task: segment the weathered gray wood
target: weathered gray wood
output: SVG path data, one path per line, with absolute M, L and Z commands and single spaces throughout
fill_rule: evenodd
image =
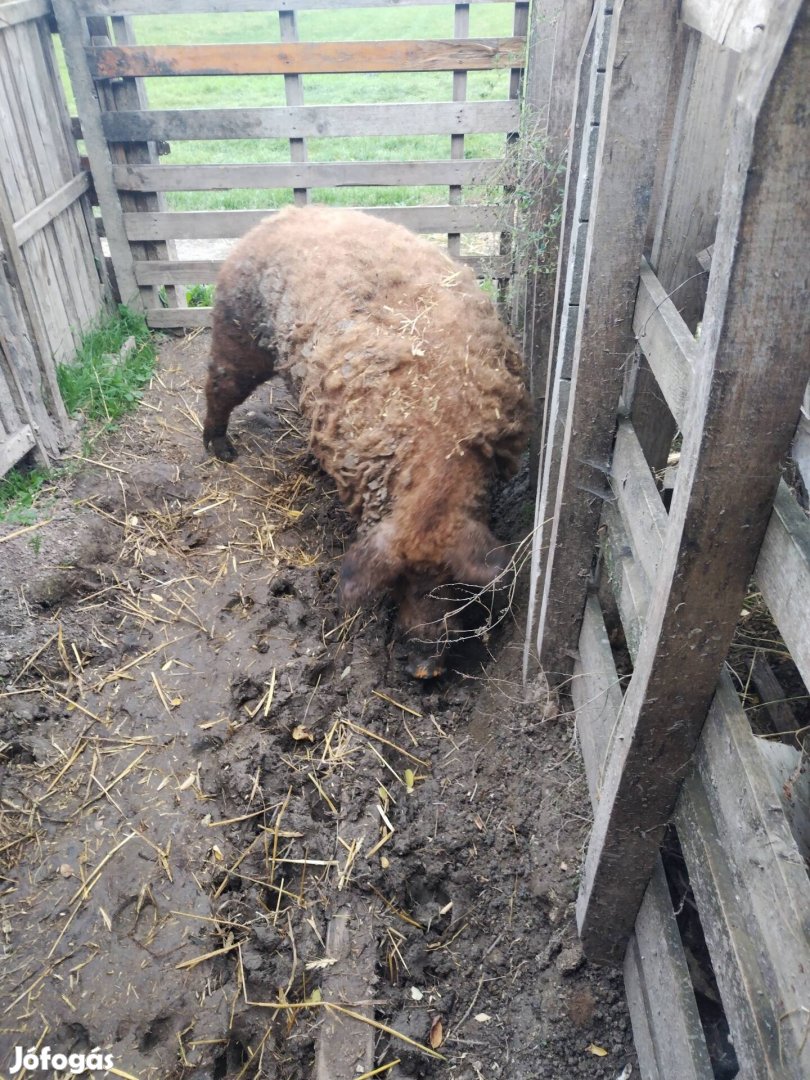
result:
M 799 473 L 804 489 L 803 504 L 806 508 L 810 502 L 810 381 L 805 394 L 798 426 L 791 450 L 791 455 Z
M 52 0 L 77 106 L 82 117 L 82 133 L 90 160 L 95 189 L 101 206 L 107 240 L 115 269 L 117 283 L 122 299 L 141 310 L 140 294 L 132 268 L 132 257 L 124 226 L 121 204 L 112 179 L 112 161 L 102 121 L 102 114 L 95 88 L 84 59 L 84 49 L 89 43 L 89 35 L 72 0 Z
M 668 518 L 659 493 L 635 433 L 632 423 L 628 420 L 622 420 L 618 426 L 611 468 L 611 487 L 614 492 L 627 531 L 631 539 L 633 551 L 649 581 L 654 581 L 661 551 L 668 524 Z
M 810 1073 L 810 1042 L 807 1038 L 807 1004 L 810 993 L 810 883 L 793 835 L 781 808 L 779 793 L 764 763 L 729 677 L 723 673 L 695 758 L 696 769 L 684 784 L 675 819 L 735 1047 L 744 1070 L 763 1080 L 801 1080 Z
M 784 482 L 780 482 L 774 503 L 773 511 L 754 571 L 755 580 L 806 685 L 810 686 L 810 567 L 810 521 Z
M 774 788 L 778 792 L 781 804 L 801 857 L 805 863 L 810 863 L 810 771 L 807 767 L 803 752 L 783 743 L 765 738 L 756 738 L 755 743 L 770 772 Z
M 625 955 L 624 973 L 636 1047 L 645 1080 L 657 1076 L 662 1080 L 711 1080 L 713 1075 L 663 869 L 659 858 L 649 884 Z M 621 707 L 622 695 L 599 603 L 593 594 L 587 600 L 580 639 L 578 661 L 571 690 L 577 714 L 577 729 L 593 806 L 599 803 L 601 774 Z
M 183 211 L 160 213 L 127 213 L 123 215 L 127 236 L 132 240 L 187 239 L 200 238 L 226 238 L 242 236 L 247 230 L 279 211 L 249 210 L 232 211 Z M 455 206 L 374 207 L 362 208 L 364 212 L 400 223 L 417 232 L 497 232 L 499 220 L 499 207 L 462 205 Z
M 136 279 L 139 284 L 160 285 L 170 280 L 178 284 L 193 284 L 214 282 L 223 263 L 223 259 L 190 259 L 188 260 L 161 260 L 135 261 L 134 266 Z M 509 265 L 498 256 L 463 256 L 454 260 L 470 267 L 479 278 L 493 279 L 508 274 Z
M 730 154 L 698 365 L 689 400 L 680 467 L 659 572 L 613 752 L 605 773 L 604 794 L 595 818 L 578 899 L 578 918 L 584 947 L 594 958 L 618 960 L 623 953 L 682 777 L 698 737 L 765 531 L 778 481 L 780 461 L 789 447 L 807 377 L 806 341 L 810 331 L 802 268 L 810 238 L 810 209 L 805 196 L 810 177 L 810 144 L 802 127 L 802 74 L 810 63 L 810 9 L 796 1 L 771 28 L 767 50 L 748 56 Z M 774 250 L 780 250 L 780 276 L 777 283 L 770 272 Z M 756 350 L 749 346 L 753 312 L 757 329 Z M 682 654 L 687 649 L 690 660 L 688 679 L 684 678 Z M 760 361 L 771 354 L 780 356 L 778 368 Z M 756 460 L 755 470 L 739 469 L 742 460 Z
M 633 321 L 634 332 L 673 416 L 680 426 L 684 423 L 687 397 L 698 352 L 698 344 L 645 258 L 641 265 L 639 287 Z
M 145 315 L 147 324 L 153 329 L 168 328 L 187 328 L 206 327 L 211 325 L 211 308 L 165 308 L 146 309 Z
M 285 98 L 287 106 L 300 106 L 304 105 L 303 80 L 299 74 L 284 74 Z M 279 12 L 280 38 L 282 42 L 298 42 L 298 35 L 296 17 L 295 12 Z M 290 139 L 290 151 L 291 161 L 295 163 L 305 162 L 307 158 L 306 144 L 305 139 Z M 305 205 L 308 201 L 308 193 L 305 187 L 298 186 L 294 188 L 293 196 L 296 205 Z
M 650 583 L 640 563 L 634 554 L 622 515 L 615 503 L 605 503 L 603 514 L 603 527 L 601 553 L 605 571 L 613 591 L 625 636 L 627 647 L 634 661 L 637 656 L 649 606 L 650 592 Z
M 469 4 L 456 4 L 454 8 L 454 36 L 460 40 L 469 36 Z M 464 102 L 467 96 L 467 71 L 453 71 L 452 98 L 454 102 Z M 464 154 L 465 138 L 464 134 L 451 134 L 450 139 L 450 158 L 455 161 L 463 160 Z M 455 257 L 461 254 L 461 235 L 457 233 L 449 233 L 447 239 L 449 253 Z M 456 205 L 462 202 L 462 188 L 457 185 L 451 185 L 448 194 L 448 204 Z
M 12 388 L 15 392 L 15 401 L 9 402 L 14 413 L 10 419 L 19 422 L 8 425 L 15 427 L 21 422 L 27 422 L 35 439 L 39 464 L 47 464 L 50 456 L 59 452 L 60 432 L 55 421 L 51 419 L 40 388 L 41 377 L 38 368 L 38 358 L 26 324 L 15 300 L 15 295 L 4 273 L 0 270 L 0 371 L 6 371 L 10 397 Z
M 51 11 L 50 0 L 5 0 L 0 7 L 0 30 L 5 29 L 20 23 L 40 18 L 49 15 Z
M 640 1073 L 643 1080 L 661 1080 L 650 1025 L 647 1002 L 645 998 L 641 961 L 634 934 L 629 941 L 624 964 L 624 980 L 626 997 L 632 1023 L 633 1039 L 638 1058 Z
M 570 393 L 570 380 L 562 377 L 563 358 L 558 365 L 560 323 L 571 317 L 572 309 L 566 299 L 568 286 L 567 268 L 574 228 L 578 226 L 577 202 L 581 202 L 578 180 L 583 163 L 583 145 L 589 136 L 593 118 L 587 113 L 592 101 L 590 89 L 593 78 L 592 63 L 594 51 L 605 36 L 605 7 L 594 5 L 576 62 L 574 99 L 571 111 L 562 219 L 560 230 L 553 306 L 550 318 L 537 307 L 543 296 L 533 302 L 537 310 L 532 317 L 539 325 L 537 345 L 532 344 L 532 349 L 543 347 L 543 336 L 547 333 L 549 348 L 548 358 L 539 361 L 544 372 L 544 386 L 530 385 L 533 396 L 542 395 L 542 410 L 537 409 L 538 424 L 530 446 L 530 454 L 537 454 L 537 484 L 526 632 L 523 656 L 523 676 L 526 680 L 533 645 L 538 596 L 542 596 L 548 564 L 547 551 L 551 519 L 550 501 L 557 485 Z M 530 358 L 530 378 L 535 360 Z
M 338 10 L 347 6 L 346 0 L 75 0 L 77 9 L 84 15 L 194 14 L 201 13 L 233 13 L 255 11 L 267 12 L 282 11 Z M 431 6 L 439 4 L 446 6 L 449 0 L 351 0 L 351 6 L 358 8 L 398 8 L 405 9 L 409 6 Z M 511 3 L 515 0 L 466 0 L 470 4 L 493 3 Z
M 658 858 L 635 924 L 635 940 L 641 966 L 648 1019 L 661 1080 L 713 1080 L 714 1073 L 710 1060 L 667 884 L 663 865 Z
M 4 475 L 20 461 L 36 444 L 30 425 L 26 424 L 10 435 L 0 438 L 0 478 Z
M 663 185 L 650 262 L 666 294 L 671 294 L 673 303 L 692 331 L 702 315 L 706 293 L 707 276 L 697 260 L 697 253 L 714 241 L 733 112 L 732 99 L 739 58 L 733 53 L 718 47 L 713 41 L 693 36 L 689 43 Z
M 571 695 L 576 711 L 577 732 L 592 804 L 598 804 L 601 781 L 601 773 L 607 749 L 621 706 L 623 694 L 613 659 L 607 632 L 598 599 L 595 595 L 590 595 L 586 604 L 579 644 L 579 655 L 571 685 Z
M 785 691 L 772 669 L 766 656 L 755 650 L 750 670 L 751 680 L 760 698 L 762 708 L 767 712 L 769 720 L 775 731 L 783 733 L 796 732 L 799 726 L 794 712 L 785 699 Z
M 116 165 L 113 169 L 114 181 L 119 190 L 152 191 L 228 190 L 234 188 L 310 188 L 360 186 L 413 186 L 486 185 L 503 176 L 503 161 L 499 159 L 466 159 L 459 160 L 320 162 L 217 165 Z
M 681 18 L 687 24 L 726 48 L 743 51 L 756 45 L 762 38 L 768 27 L 770 13 L 775 6 L 774 0 L 681 0 Z
M 592 190 L 590 219 L 571 375 L 572 391 L 561 458 L 559 482 L 554 493 L 544 477 L 543 518 L 553 517 L 539 619 L 538 650 L 544 668 L 555 676 L 571 672 L 571 654 L 578 637 L 584 603 L 582 590 L 591 566 L 600 512 L 600 500 L 583 498 L 582 491 L 593 490 L 609 457 L 615 427 L 613 419 L 621 388 L 623 360 L 633 349 L 631 313 L 638 281 L 638 256 L 647 227 L 646 216 L 655 169 L 655 150 L 666 97 L 668 69 L 676 30 L 675 9 L 662 5 L 650 6 L 627 0 L 613 7 L 604 97 L 598 134 L 597 167 Z
M 104 110 L 115 112 L 132 109 L 146 109 L 148 105 L 145 86 L 142 79 L 124 78 L 98 87 L 99 100 Z M 158 159 L 154 144 L 146 141 L 109 145 L 112 163 L 130 163 L 157 165 Z M 165 198 L 162 193 L 148 192 L 122 192 L 119 196 L 121 208 L 124 212 L 163 212 L 166 208 Z M 130 242 L 131 259 L 165 259 L 174 250 L 162 242 Z M 133 42 L 134 36 L 131 18 L 113 17 L 111 27 L 118 43 Z M 90 19 L 89 24 L 93 42 L 106 43 L 110 41 L 105 19 Z M 159 303 L 158 292 L 150 287 L 140 287 L 141 304 L 147 308 Z M 173 284 L 168 284 L 164 294 L 170 307 L 177 307 L 177 296 Z
M 376 105 L 339 105 L 290 108 L 163 110 L 105 113 L 103 117 L 104 132 L 111 141 L 119 141 L 274 138 L 341 137 L 364 135 L 414 135 L 506 132 L 518 126 L 519 104 L 508 101 L 461 103 L 438 102 L 432 103 Z
M 14 224 L 14 235 L 18 245 L 22 245 L 32 236 L 50 222 L 88 190 L 90 180 L 88 172 L 81 172 L 68 181 L 35 208 Z

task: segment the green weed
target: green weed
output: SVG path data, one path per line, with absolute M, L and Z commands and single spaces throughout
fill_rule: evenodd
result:
M 195 284 L 188 289 L 186 293 L 186 300 L 188 307 L 211 307 L 213 303 L 214 291 L 216 287 L 212 284 Z
M 31 524 L 36 518 L 35 504 L 38 496 L 49 479 L 50 471 L 43 468 L 27 470 L 17 468 L 10 471 L 0 481 L 0 522 L 6 521 L 22 525 Z
M 135 408 L 142 395 L 142 387 L 149 379 L 155 366 L 155 350 L 144 317 L 121 306 L 118 313 L 85 335 L 73 363 L 59 365 L 57 374 L 59 386 L 66 408 L 71 415 L 80 411 L 89 419 L 109 423 Z M 117 354 L 130 336 L 135 338 L 135 346 L 122 360 Z

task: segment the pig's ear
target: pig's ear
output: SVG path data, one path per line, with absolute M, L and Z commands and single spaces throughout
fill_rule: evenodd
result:
M 448 551 L 446 556 L 448 567 L 456 582 L 482 588 L 491 585 L 504 571 L 508 563 L 508 553 L 504 545 L 480 522 L 469 520 L 462 531 L 456 544 Z
M 368 533 L 354 542 L 345 555 L 342 563 L 340 591 L 344 607 L 352 609 L 367 603 L 392 586 L 404 570 L 404 561 L 397 555 L 393 541 L 394 528 L 389 521 L 382 521 Z

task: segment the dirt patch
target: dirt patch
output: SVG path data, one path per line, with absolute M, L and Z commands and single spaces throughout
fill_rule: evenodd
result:
M 590 808 L 568 715 L 561 715 L 538 678 L 524 691 L 519 677 L 522 618 L 458 652 L 451 674 L 431 685 L 408 680 L 386 609 L 345 620 L 336 601 L 337 567 L 352 530 L 326 478 L 313 467 L 299 419 L 280 383 L 270 383 L 234 415 L 233 431 L 242 456 L 230 467 L 204 457 L 198 419 L 208 335 L 168 342 L 139 416 L 98 445 L 46 514 L 48 523 L 0 543 L 0 745 L 3 749 L 0 915 L 5 947 L 0 1030 L 0 1069 L 11 1067 L 15 1047 L 44 1046 L 69 1055 L 99 1047 L 113 1055 L 119 1074 L 145 1078 L 313 1077 L 323 1024 L 349 1055 L 369 1046 L 374 1068 L 390 1078 L 454 1077 L 459 1080 L 617 1077 L 634 1057 L 619 973 L 590 968 L 580 953 L 572 913 Z M 497 511 L 518 539 L 531 521 L 531 498 L 520 480 L 500 500 Z M 345 916 L 356 926 L 339 958 L 334 930 Z

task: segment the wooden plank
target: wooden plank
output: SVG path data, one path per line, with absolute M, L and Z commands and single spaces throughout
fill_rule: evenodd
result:
M 171 281 L 181 284 L 215 283 L 219 270 L 223 263 L 223 259 L 204 259 L 170 260 L 135 260 L 134 267 L 136 279 L 142 285 L 161 285 Z M 508 264 L 498 256 L 463 256 L 454 260 L 469 267 L 481 278 L 494 279 L 508 274 Z
M 624 964 L 624 976 L 625 992 L 632 1025 L 633 1039 L 638 1058 L 641 1080 L 661 1080 L 649 1020 L 647 1003 L 645 999 L 641 961 L 634 935 L 629 942 Z
M 636 921 L 634 936 L 640 962 L 649 1025 L 661 1080 L 713 1080 L 714 1073 L 707 1049 L 691 979 L 684 954 L 662 863 L 658 858 Z
M 145 313 L 146 321 L 149 326 L 156 329 L 165 328 L 187 328 L 206 327 L 211 325 L 211 308 L 162 308 L 147 309 Z
M 47 464 L 50 456 L 58 452 L 61 434 L 54 419 L 50 416 L 43 399 L 42 380 L 38 367 L 38 359 L 33 342 L 15 298 L 15 294 L 5 273 L 0 273 L 0 361 L 5 357 L 9 373 L 9 381 L 16 394 L 16 399 L 13 403 L 13 411 L 20 420 L 29 424 L 35 438 L 39 464 Z
M 454 34 L 457 39 L 469 38 L 469 6 L 465 4 L 456 4 L 454 8 Z M 464 102 L 467 97 L 467 72 L 463 70 L 453 71 L 452 98 L 454 102 Z M 453 161 L 463 160 L 465 151 L 465 136 L 461 134 L 452 134 L 450 138 L 450 156 Z M 461 252 L 461 234 L 452 233 L 447 236 L 448 250 L 453 257 L 458 257 Z M 448 194 L 448 202 L 452 205 L 460 204 L 462 200 L 462 188 L 457 185 L 451 185 Z
M 688 326 L 694 331 L 703 312 L 708 278 L 697 260 L 697 253 L 715 240 L 726 154 L 729 143 L 733 113 L 733 95 L 740 59 L 732 52 L 722 49 L 712 41 L 693 36 L 689 44 L 661 196 L 650 260 L 665 293 L 669 294 Z
M 771 13 L 775 7 L 774 0 L 681 0 L 681 18 L 688 25 L 710 38 L 718 44 L 732 50 L 745 51 L 761 41 L 768 27 Z
M 89 189 L 90 179 L 88 172 L 81 172 L 68 181 L 36 207 L 13 225 L 16 243 L 21 246 L 32 236 L 48 224 L 85 193 Z
M 598 131 L 597 162 L 588 216 L 591 220 L 584 257 L 570 380 L 572 389 L 560 459 L 559 482 L 552 489 L 550 473 L 544 476 L 541 520 L 552 520 L 540 608 L 537 646 L 543 668 L 555 678 L 568 675 L 584 609 L 583 589 L 590 571 L 601 508 L 599 500 L 582 495 L 601 482 L 601 472 L 609 459 L 615 427 L 613 420 L 622 385 L 622 361 L 633 349 L 631 312 L 637 289 L 639 256 L 646 230 L 646 217 L 654 176 L 658 130 L 664 115 L 669 66 L 676 29 L 675 8 L 656 4 L 653 10 L 635 0 L 613 5 L 605 79 L 605 92 Z M 570 300 L 574 300 L 575 267 L 569 264 Z
M 89 35 L 72 0 L 52 0 L 77 106 L 82 118 L 82 133 L 90 160 L 95 189 L 101 206 L 107 240 L 121 297 L 125 302 L 133 304 L 138 311 L 142 309 L 140 294 L 133 272 L 131 251 L 125 229 L 119 196 L 112 179 L 112 160 L 103 125 L 101 110 L 93 81 L 86 67 L 84 49 L 89 40 Z
M 103 131 L 110 141 L 170 140 L 335 137 L 374 135 L 414 135 L 506 132 L 515 128 L 519 122 L 519 103 L 504 101 L 456 103 L 448 102 L 377 105 L 338 105 L 291 108 L 286 107 L 176 110 L 125 111 L 103 114 Z
M 779 792 L 764 764 L 728 674 L 723 673 L 695 758 L 695 773 L 685 782 L 675 819 L 734 1043 L 742 1068 L 763 1079 L 800 1080 L 810 1074 L 810 1042 L 807 1038 L 807 1004 L 810 993 L 810 884 L 797 845 L 780 805 Z
M 592 804 L 598 804 L 601 785 L 601 773 L 610 741 L 621 706 L 623 695 L 598 598 L 592 594 L 587 599 L 579 644 L 579 655 L 571 686 L 571 694 L 576 712 L 577 732 Z
M 568 257 L 577 257 L 572 242 L 573 232 L 578 228 L 582 202 L 582 190 L 578 182 L 581 169 L 589 167 L 590 156 L 585 150 L 595 118 L 592 113 L 595 102 L 591 89 L 595 74 L 593 62 L 594 52 L 601 53 L 607 18 L 605 6 L 595 3 L 578 56 L 568 144 L 568 160 L 554 289 L 554 306 L 549 320 L 537 313 L 531 317 L 540 320 L 541 328 L 536 348 L 542 348 L 542 341 L 549 340 L 549 358 L 540 361 L 544 374 L 544 386 L 529 382 L 532 395 L 542 394 L 542 414 L 537 433 L 529 448 L 530 454 L 537 448 L 538 462 L 538 482 L 535 506 L 535 532 L 532 540 L 526 637 L 523 654 L 523 678 L 528 676 L 529 658 L 534 645 L 535 623 L 539 615 L 538 600 L 543 594 L 545 574 L 549 564 L 548 551 L 551 511 L 549 503 L 556 486 L 565 435 L 565 425 L 570 397 L 570 379 L 563 377 L 564 358 L 558 344 L 561 323 L 571 318 L 570 289 L 568 274 Z M 533 358 L 530 362 L 529 379 L 535 362 Z
M 614 447 L 610 480 L 627 531 L 632 543 L 633 551 L 649 581 L 654 581 L 661 551 L 668 524 L 668 516 L 636 435 L 631 421 L 622 419 L 618 428 Z
M 347 5 L 346 0 L 75 0 L 77 10 L 84 15 L 121 15 L 198 14 L 288 11 L 333 11 L 345 9 Z M 446 6 L 450 0 L 351 0 L 351 8 L 383 8 L 406 9 L 410 6 Z M 515 0 L 466 0 L 472 4 L 495 3 L 511 3 Z
M 643 1076 L 671 1080 L 710 1080 L 713 1076 L 691 982 L 660 858 L 649 883 L 625 957 L 624 974 L 634 1036 Z M 621 707 L 622 695 L 599 603 L 593 594 L 587 600 L 579 646 L 579 659 L 571 689 L 577 715 L 577 729 L 593 806 L 599 804 L 601 775 Z
M 684 770 L 689 762 L 724 661 L 776 493 L 781 460 L 789 448 L 807 378 L 805 345 L 810 329 L 802 272 L 810 239 L 810 209 L 805 196 L 810 179 L 810 146 L 801 129 L 802 74 L 810 63 L 810 8 L 797 0 L 771 28 L 767 51 L 753 55 L 740 91 L 698 364 L 687 409 L 691 422 L 684 433 L 682 455 L 659 572 L 610 762 L 586 857 L 577 908 L 582 944 L 590 956 L 616 961 L 623 955 Z M 774 250 L 780 250 L 780 277 L 775 282 L 771 270 Z M 762 357 L 779 355 L 779 367 L 762 362 Z M 757 326 L 756 349 L 751 349 L 751 325 Z M 756 469 L 740 469 L 740 461 L 756 461 Z M 684 676 L 683 655 L 689 655 L 688 677 Z
M 86 50 L 88 68 L 95 79 L 107 79 L 131 76 L 245 75 L 363 73 L 474 70 L 495 70 L 522 65 L 525 55 L 525 38 L 450 39 L 386 41 L 331 42 L 327 41 L 250 44 L 229 43 L 202 45 L 91 47 Z
M 20 461 L 36 444 L 30 425 L 26 424 L 18 430 L 0 441 L 0 478 L 4 475 Z
M 772 514 L 754 571 L 754 578 L 789 650 L 806 686 L 810 687 L 810 578 L 810 521 L 782 480 L 777 491 Z
M 626 531 L 624 521 L 615 503 L 605 503 L 603 514 L 601 555 L 608 578 L 613 591 L 620 616 L 628 650 L 634 661 L 637 656 L 647 616 L 650 594 L 650 583 L 634 553 Z
M 227 190 L 238 188 L 313 188 L 357 186 L 419 186 L 486 185 L 503 176 L 503 159 L 318 162 L 217 165 L 115 165 L 113 169 L 114 182 L 119 190 L 134 191 L 172 191 Z
M 698 344 L 647 261 L 642 259 L 639 286 L 633 321 L 633 329 L 672 414 L 680 426 L 686 421 L 686 402 L 694 368 L 699 350 Z
M 183 211 L 159 213 L 127 213 L 123 215 L 127 236 L 132 240 L 150 240 L 239 237 L 261 221 L 280 212 L 261 210 L 240 210 L 236 211 Z M 498 230 L 500 219 L 499 207 L 465 205 L 455 206 L 363 207 L 363 212 L 402 224 L 416 232 L 493 232 Z
M 285 98 L 287 106 L 300 106 L 304 105 L 303 78 L 297 74 L 284 74 Z M 282 42 L 298 42 L 296 12 L 279 12 L 280 38 Z M 305 162 L 307 158 L 306 140 L 296 138 L 290 140 L 290 153 L 291 161 L 295 163 Z M 294 204 L 299 205 L 306 205 L 308 201 L 308 192 L 305 187 L 297 186 L 293 192 Z
M 25 22 L 51 15 L 51 7 L 50 0 L 5 0 L 0 6 L 0 30 Z

